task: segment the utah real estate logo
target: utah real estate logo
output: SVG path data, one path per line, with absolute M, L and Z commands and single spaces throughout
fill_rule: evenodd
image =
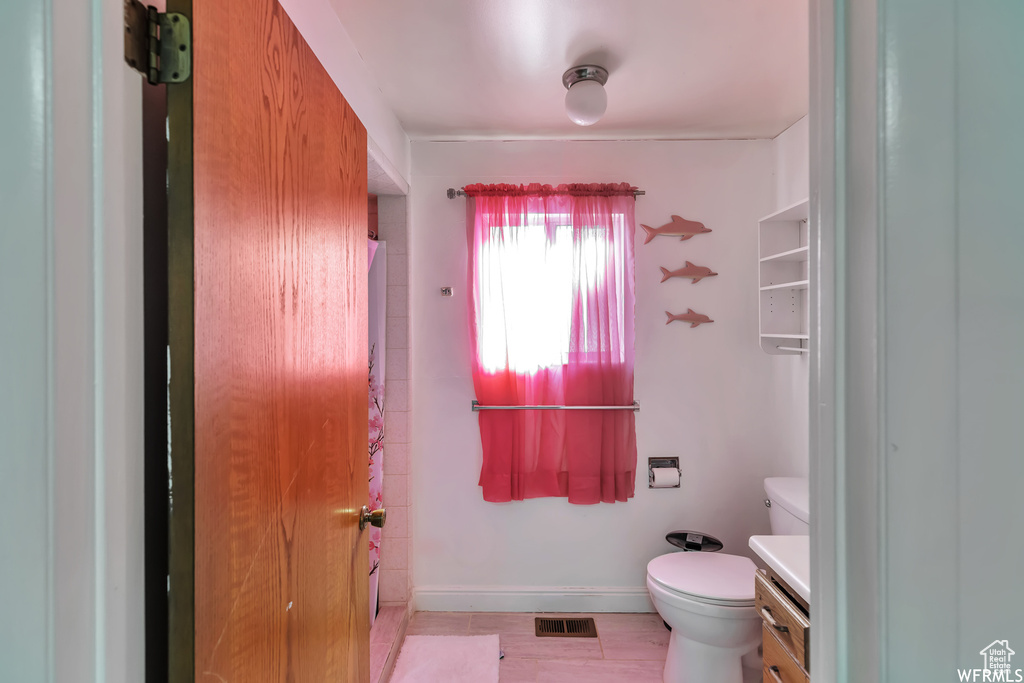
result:
M 996 640 L 980 651 L 984 664 L 981 669 L 957 669 L 960 682 L 996 682 L 1001 683 L 1012 682 L 1016 683 L 1024 682 L 1024 669 L 1011 669 L 1011 660 L 1015 653 L 1010 647 L 1007 640 Z

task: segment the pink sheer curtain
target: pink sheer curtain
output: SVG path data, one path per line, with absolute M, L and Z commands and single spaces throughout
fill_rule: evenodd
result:
M 484 405 L 630 405 L 633 400 L 634 348 L 634 188 L 626 183 L 547 186 L 467 185 L 470 294 L 469 301 L 473 356 L 473 377 L 477 400 Z M 499 502 L 539 497 L 567 497 L 570 503 L 589 504 L 627 500 L 634 495 L 636 462 L 635 418 L 632 410 L 491 410 L 478 413 L 484 454 L 480 480 L 485 500 Z

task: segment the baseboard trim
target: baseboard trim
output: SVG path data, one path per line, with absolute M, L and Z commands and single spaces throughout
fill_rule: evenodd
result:
M 526 612 L 612 612 L 641 613 L 656 612 L 645 587 L 579 587 L 515 586 L 420 586 L 413 589 L 414 609 L 421 611 Z

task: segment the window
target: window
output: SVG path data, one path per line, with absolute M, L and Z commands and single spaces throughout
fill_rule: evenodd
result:
M 583 226 L 575 241 L 572 225 L 558 224 L 545 231 L 543 215 L 531 214 L 528 225 L 521 227 L 492 227 L 490 239 L 480 248 L 481 286 L 479 352 L 484 370 L 494 372 L 509 368 L 517 372 L 533 372 L 541 368 L 565 365 L 569 360 L 573 321 L 574 279 L 582 279 L 586 291 L 597 292 L 604 287 L 607 270 L 616 266 L 609 235 L 613 230 L 622 231 L 625 217 L 621 214 L 614 215 L 612 231 L 599 226 Z M 600 360 L 599 348 L 588 348 L 585 341 L 598 337 L 585 331 L 600 322 L 588 307 L 582 307 L 579 323 L 583 328 L 584 348 L 573 350 L 582 362 Z M 624 363 L 623 328 L 618 328 L 614 361 Z M 621 272 L 615 279 L 618 301 L 624 296 Z M 513 233 L 502 238 L 501 232 Z
M 625 184 L 573 186 L 469 186 L 470 311 L 474 345 L 473 376 L 478 400 L 485 405 L 630 405 L 632 401 L 633 362 L 633 187 Z M 634 420 L 632 411 L 531 411 L 486 411 L 479 414 L 485 459 L 480 480 L 487 500 L 509 500 L 543 496 L 567 496 L 572 503 L 625 500 L 632 495 L 636 461 Z

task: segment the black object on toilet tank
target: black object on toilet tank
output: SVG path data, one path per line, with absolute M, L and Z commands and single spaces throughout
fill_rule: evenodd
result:
M 666 540 L 673 545 L 683 549 L 685 551 L 690 551 L 713 552 L 721 550 L 723 546 L 722 542 L 716 538 L 699 531 L 678 530 L 673 531 L 666 535 Z

